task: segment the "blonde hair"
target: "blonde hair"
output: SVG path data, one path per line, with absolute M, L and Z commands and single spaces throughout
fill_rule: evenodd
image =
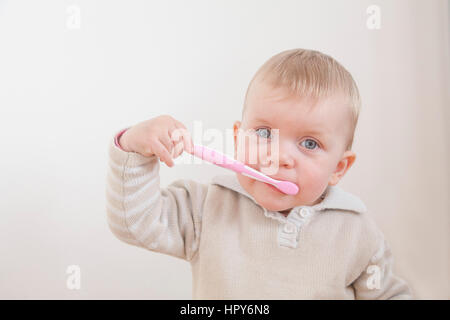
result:
M 358 88 L 352 76 L 341 64 L 331 57 L 318 51 L 298 48 L 281 52 L 273 56 L 260 67 L 250 82 L 245 97 L 244 107 L 242 111 L 242 118 L 244 115 L 247 103 L 247 97 L 253 83 L 257 80 L 271 85 L 275 88 L 286 88 L 292 93 L 301 97 L 324 98 L 329 96 L 337 92 L 341 92 L 348 97 L 348 104 L 352 112 L 351 134 L 347 149 L 350 150 L 353 143 L 353 138 L 361 106 L 361 101 Z

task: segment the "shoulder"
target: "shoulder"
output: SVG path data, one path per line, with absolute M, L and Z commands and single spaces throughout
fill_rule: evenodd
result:
M 176 179 L 168 185 L 168 187 L 183 188 L 190 191 L 206 191 L 208 188 L 208 184 L 197 181 L 190 179 Z
M 363 213 L 367 212 L 367 208 L 365 204 L 359 197 L 336 186 L 329 186 L 325 191 L 325 195 L 323 200 L 318 204 L 314 206 L 314 209 L 326 211 L 327 210 L 350 211 L 356 213 Z
M 374 250 L 378 245 L 380 241 L 381 233 L 375 222 L 370 211 L 360 197 L 339 187 L 335 186 L 328 188 L 324 200 L 314 207 L 320 211 L 320 215 L 334 221 L 332 222 L 337 225 L 344 231 L 346 236 L 357 242 L 362 247 L 366 250 Z
M 162 189 L 163 194 L 168 192 L 177 197 L 182 197 L 187 199 L 192 202 L 192 204 L 196 206 L 198 211 L 198 207 L 202 207 L 208 193 L 209 184 L 197 181 L 190 179 L 177 179 L 172 182 L 164 189 Z
M 222 175 L 217 175 L 212 178 L 210 183 L 210 187 L 216 191 L 229 195 L 229 197 L 246 199 L 255 202 L 254 198 L 242 187 L 237 178 L 236 174 L 220 174 Z
M 363 201 L 357 196 L 341 189 L 333 188 L 333 200 L 323 205 L 323 210 L 319 211 L 317 225 L 326 225 L 327 234 L 330 240 L 335 244 L 337 252 L 347 257 L 347 264 L 349 268 L 348 280 L 354 280 L 364 269 L 369 264 L 371 260 L 383 246 L 384 237 L 383 234 L 377 225 L 370 210 L 368 210 Z

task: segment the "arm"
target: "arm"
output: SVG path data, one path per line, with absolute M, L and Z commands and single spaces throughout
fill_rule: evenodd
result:
M 117 144 L 117 137 L 122 131 L 109 142 L 109 165 L 107 175 L 106 195 L 107 205 L 107 221 L 110 229 L 116 237 L 127 243 L 153 251 L 162 253 L 190 261 L 197 251 L 200 236 L 201 218 L 202 208 L 206 193 L 207 186 L 191 180 L 176 180 L 166 188 L 160 189 L 159 164 L 158 156 L 145 157 L 137 153 L 124 151 Z
M 365 269 L 353 283 L 353 287 L 355 291 L 355 299 L 413 299 L 411 291 L 406 282 L 393 274 L 393 259 L 391 250 L 384 237 L 381 237 L 377 251 L 372 257 Z

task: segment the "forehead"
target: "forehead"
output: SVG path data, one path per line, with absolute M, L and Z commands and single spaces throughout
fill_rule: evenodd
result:
M 260 123 L 264 122 L 279 128 L 287 128 L 312 127 L 332 130 L 338 128 L 344 124 L 348 125 L 351 114 L 350 109 L 346 104 L 345 97 L 341 94 L 336 94 L 329 97 L 320 98 L 300 97 L 294 95 L 284 88 L 274 88 L 266 84 L 258 83 L 252 89 L 247 97 L 244 121 L 250 124 Z

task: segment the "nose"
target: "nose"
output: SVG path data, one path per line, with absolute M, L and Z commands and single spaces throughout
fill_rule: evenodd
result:
M 265 165 L 276 165 L 280 168 L 289 169 L 293 168 L 295 165 L 295 159 L 292 151 L 292 147 L 289 143 L 285 142 L 285 143 L 280 142 L 278 148 L 271 146 L 268 157 L 264 157 L 264 161 L 263 161 Z
M 286 169 L 290 169 L 294 167 L 295 160 L 294 159 L 290 153 L 290 152 L 284 149 L 280 149 L 279 158 L 279 166 L 284 168 Z

